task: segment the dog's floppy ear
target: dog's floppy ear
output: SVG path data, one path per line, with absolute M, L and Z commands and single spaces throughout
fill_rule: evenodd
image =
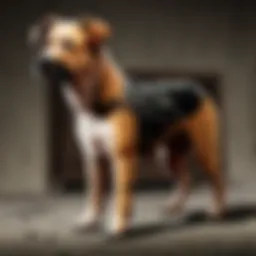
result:
M 95 50 L 97 49 L 107 41 L 110 37 L 112 32 L 111 29 L 110 24 L 106 21 L 100 18 L 94 17 L 87 17 L 89 18 L 82 19 L 82 25 L 88 35 L 89 39 L 89 43 Z
M 33 46 L 38 45 L 43 42 L 47 33 L 47 32 L 51 26 L 56 20 L 58 16 L 54 14 L 50 14 L 46 15 L 34 25 L 29 29 L 28 36 L 28 42 L 30 46 Z

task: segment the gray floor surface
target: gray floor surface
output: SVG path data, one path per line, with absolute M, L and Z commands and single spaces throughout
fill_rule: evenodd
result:
M 163 213 L 162 206 L 169 194 L 161 192 L 153 192 L 137 193 L 136 198 L 136 205 L 132 228 L 125 238 L 118 240 L 112 240 L 100 231 L 92 233 L 79 232 L 73 229 L 73 222 L 80 211 L 84 202 L 82 195 L 62 196 L 55 196 L 43 198 L 20 198 L 0 197 L 0 255 L 103 255 L 221 255 L 256 255 L 256 194 L 254 190 L 246 191 L 232 190 L 229 194 L 229 211 L 227 217 L 222 221 L 212 221 L 207 219 L 204 213 L 210 203 L 211 198 L 208 188 L 194 192 L 189 201 L 183 215 L 166 217 Z

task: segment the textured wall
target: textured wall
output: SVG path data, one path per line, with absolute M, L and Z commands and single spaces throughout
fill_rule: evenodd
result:
M 0 25 L 2 37 L 0 52 L 1 61 L 0 92 L 1 138 L 0 185 L 0 192 L 30 192 L 34 193 L 46 191 L 47 185 L 47 98 L 44 88 L 36 84 L 29 79 L 29 57 L 25 42 L 26 30 L 30 24 L 39 15 L 50 10 L 74 14 L 79 10 L 101 14 L 111 21 L 115 28 L 115 37 L 112 42 L 115 54 L 118 60 L 124 67 L 158 68 L 207 72 L 215 72 L 222 75 L 221 89 L 224 96 L 224 108 L 227 113 L 228 143 L 227 151 L 228 165 L 228 171 L 233 181 L 246 181 L 255 177 L 254 134 L 255 123 L 252 118 L 255 105 L 254 101 L 255 65 L 255 17 L 252 7 L 239 1 L 233 1 L 232 5 L 215 3 L 208 5 L 204 1 L 196 6 L 183 3 L 192 1 L 117 1 L 110 0 L 106 1 L 64 1 L 57 0 L 53 3 L 41 0 L 26 6 L 24 2 L 14 6 L 1 6 Z

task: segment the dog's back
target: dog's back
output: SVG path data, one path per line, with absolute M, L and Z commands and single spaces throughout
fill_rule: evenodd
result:
M 140 125 L 141 145 L 146 145 L 150 144 L 151 140 L 155 140 L 159 136 L 172 125 L 177 123 L 197 111 L 206 94 L 201 85 L 189 80 L 185 80 L 181 81 L 168 81 L 156 83 L 148 83 L 140 86 L 132 85 L 127 88 L 126 99 L 128 105 L 134 112 L 138 119 Z

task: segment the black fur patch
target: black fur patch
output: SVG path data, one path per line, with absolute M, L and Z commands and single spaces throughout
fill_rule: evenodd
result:
M 150 147 L 151 143 L 159 137 L 167 128 L 185 118 L 196 111 L 200 105 L 205 94 L 201 86 L 191 81 L 186 81 L 178 82 L 173 81 L 173 82 L 156 83 L 148 84 L 139 87 L 134 85 L 127 88 L 127 102 L 130 108 L 136 113 L 140 127 L 140 146 L 143 151 Z

